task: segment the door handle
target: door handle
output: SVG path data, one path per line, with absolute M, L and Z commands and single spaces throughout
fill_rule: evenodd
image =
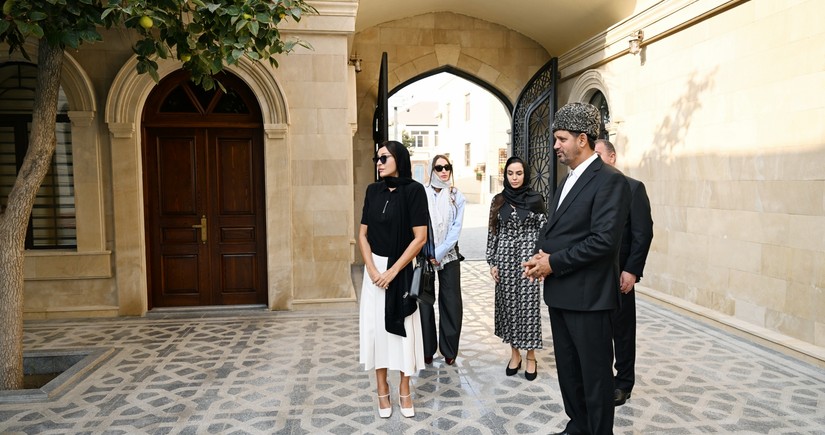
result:
M 205 215 L 203 215 L 200 220 L 200 225 L 192 225 L 192 228 L 200 229 L 201 236 L 201 240 L 202 244 L 206 244 L 207 242 L 207 219 Z

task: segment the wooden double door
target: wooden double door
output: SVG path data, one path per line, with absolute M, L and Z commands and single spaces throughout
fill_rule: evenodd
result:
M 263 137 L 259 111 L 246 86 L 236 78 L 229 76 L 220 81 L 227 90 L 204 91 L 197 88 L 182 73 L 162 81 L 147 102 L 144 119 L 144 159 L 147 256 L 150 307 L 170 307 L 251 304 L 266 304 L 267 296 Z

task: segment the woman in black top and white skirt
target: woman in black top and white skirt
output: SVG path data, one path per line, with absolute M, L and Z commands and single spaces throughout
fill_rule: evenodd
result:
M 365 265 L 360 304 L 360 362 L 366 370 L 375 369 L 377 388 L 379 417 L 386 418 L 391 417 L 392 407 L 387 376 L 388 370 L 400 370 L 399 398 L 401 414 L 405 417 L 415 416 L 409 377 L 425 366 L 420 317 L 417 312 L 417 301 L 408 294 L 412 276 L 412 261 L 426 242 L 429 217 L 427 199 L 423 185 L 412 179 L 410 157 L 406 148 L 396 140 L 383 143 L 374 159 L 381 180 L 368 186 L 365 197 L 358 242 Z

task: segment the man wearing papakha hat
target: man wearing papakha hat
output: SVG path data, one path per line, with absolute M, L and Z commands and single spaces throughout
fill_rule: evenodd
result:
M 618 170 L 604 163 L 595 152 L 595 141 L 598 136 L 601 122 L 599 110 L 593 105 L 575 102 L 566 105 L 557 111 L 552 128 L 555 142 L 553 147 L 560 162 L 568 166 L 571 172 L 560 184 L 548 208 L 549 220 L 539 234 L 536 254 L 524 263 L 525 275 L 530 278 L 544 280 L 544 298 L 549 310 L 558 377 L 566 414 L 571 418 L 562 434 L 612 434 L 614 416 L 613 358 L 611 312 L 618 307 L 620 296 L 618 255 L 622 233 L 629 212 L 630 190 L 626 177 Z

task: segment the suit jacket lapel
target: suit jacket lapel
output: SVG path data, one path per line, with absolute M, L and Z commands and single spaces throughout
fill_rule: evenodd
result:
M 567 209 L 576 197 L 590 181 L 595 176 L 596 172 L 602 168 L 603 161 L 598 158 L 591 163 L 579 178 L 558 207 L 553 214 L 547 226 L 548 230 L 552 227 L 559 218 Z M 567 177 L 565 179 L 556 191 L 553 202 L 553 208 L 557 204 L 560 193 L 564 185 L 567 181 Z
M 565 184 L 569 180 L 569 176 L 565 176 L 561 183 L 558 186 L 554 194 L 554 196 L 549 208 L 548 207 L 549 214 L 549 218 L 548 222 L 544 225 L 544 233 L 547 234 L 552 227 L 554 223 L 555 223 L 560 212 L 557 208 L 561 194 Z
M 560 196 L 564 186 L 567 181 L 569 177 L 565 177 L 562 181 L 557 187 L 550 205 L 548 209 L 550 212 L 550 216 L 552 217 L 556 211 Z

